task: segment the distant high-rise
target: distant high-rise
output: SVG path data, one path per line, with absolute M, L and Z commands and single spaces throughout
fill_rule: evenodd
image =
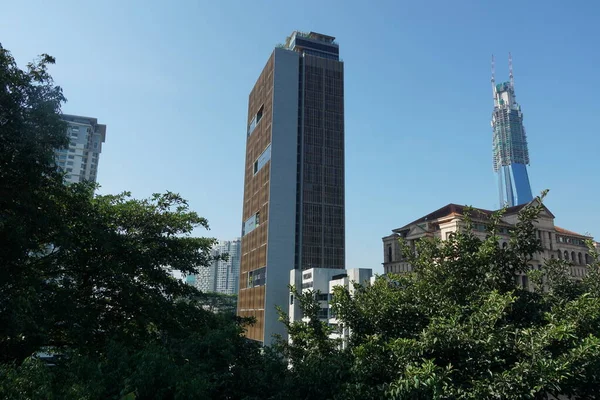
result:
M 249 96 L 244 192 L 240 289 L 238 301 L 238 315 L 256 317 L 256 323 L 247 330 L 247 338 L 270 343 L 273 334 L 286 335 L 284 325 L 278 321 L 277 305 L 287 309 L 289 276 L 292 269 L 328 268 L 345 269 L 344 192 L 344 67 L 339 58 L 339 47 L 333 37 L 313 32 L 307 33 L 295 31 L 280 45 L 275 48 Z
M 98 124 L 96 118 L 91 118 L 87 117 L 63 114 L 62 117 L 67 123 L 67 134 L 70 141 L 68 148 L 56 150 L 56 160 L 59 167 L 66 172 L 65 179 L 66 183 L 73 183 L 85 181 L 96 182 L 99 158 L 106 135 L 106 125 Z
M 498 178 L 500 207 L 507 206 L 511 207 L 530 202 L 533 198 L 526 165 L 530 164 L 526 134 L 523 124 L 523 115 L 520 105 L 515 101 L 514 79 L 512 69 L 512 60 L 509 53 L 509 72 L 510 80 L 499 84 L 495 84 L 494 61 L 492 57 L 492 85 L 494 101 L 494 109 L 491 123 L 493 130 L 493 166 Z
M 190 275 L 186 278 L 186 282 L 195 286 L 203 292 L 212 292 L 228 294 L 237 294 L 239 286 L 240 256 L 240 250 L 241 243 L 239 237 L 231 241 L 220 240 L 211 251 L 211 256 L 216 258 L 228 254 L 227 260 L 221 259 L 213 260 L 209 266 L 200 267 L 197 275 Z
M 219 260 L 214 262 L 215 275 L 215 291 L 219 293 L 232 294 L 237 294 L 239 289 L 240 256 L 241 248 L 241 243 L 240 238 L 237 238 L 232 241 L 220 241 L 213 250 L 213 256 L 227 254 L 228 256 L 226 260 Z

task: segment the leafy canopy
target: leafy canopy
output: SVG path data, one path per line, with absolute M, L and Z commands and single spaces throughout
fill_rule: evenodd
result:
M 348 345 L 344 350 L 327 338 L 325 323 L 319 322 L 313 309 L 318 306 L 312 293 L 297 294 L 308 321 L 289 324 L 291 343 L 281 344 L 292 361 L 291 372 L 295 386 L 310 381 L 324 385 L 323 370 L 332 377 L 335 390 L 322 398 L 349 399 L 476 399 L 488 398 L 546 399 L 548 395 L 595 399 L 600 382 L 600 272 L 597 255 L 587 277 L 578 283 L 570 277 L 567 262 L 550 259 L 541 272 L 534 270 L 528 264 L 542 248 L 535 230 L 535 222 L 541 212 L 544 193 L 539 199 L 523 209 L 507 247 L 500 246 L 499 225 L 502 213 L 496 213 L 487 220 L 488 232 L 483 240 L 473 233 L 471 217 L 483 218 L 471 212 L 456 235 L 445 241 L 433 238 L 421 239 L 413 253 L 404 245 L 404 251 L 415 272 L 409 274 L 380 277 L 369 287 L 357 286 L 353 296 L 343 287 L 334 288 L 332 307 L 341 325 L 352 332 Z M 531 276 L 535 290 L 531 292 L 515 286 L 515 274 L 524 272 Z M 319 391 L 319 386 L 303 388 L 305 393 Z
M 208 228 L 207 221 L 189 208 L 188 203 L 178 194 L 167 192 L 139 200 L 126 193 L 99 196 L 94 194 L 94 185 L 87 183 L 65 185 L 54 161 L 55 149 L 67 146 L 66 127 L 60 116 L 60 108 L 65 99 L 60 88 L 54 85 L 47 68 L 55 61 L 46 54 L 20 71 L 9 52 L 0 46 L 0 398 L 15 399 L 111 399 L 259 398 L 274 391 L 262 376 L 276 377 L 286 370 L 281 359 L 261 351 L 258 345 L 246 341 L 242 335 L 246 322 L 232 314 L 229 300 L 204 294 L 172 276 L 174 268 L 185 274 L 197 273 L 199 268 L 209 266 L 214 239 L 191 236 L 195 228 Z M 37 357 L 42 351 L 54 355 L 51 368 Z M 218 307 L 222 312 L 212 313 L 209 307 Z

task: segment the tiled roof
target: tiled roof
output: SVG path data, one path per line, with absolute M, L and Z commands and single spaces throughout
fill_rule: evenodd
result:
M 464 215 L 465 213 L 466 206 L 451 203 L 433 212 L 410 223 L 400 228 L 394 229 L 393 232 L 398 232 L 406 229 L 412 225 L 428 221 L 431 221 L 448 216 L 455 215 Z M 490 217 L 495 211 L 472 207 L 471 208 L 475 217 Z M 530 203 L 526 203 L 518 206 L 510 207 L 505 210 L 505 215 L 514 214 L 518 212 Z M 546 211 L 554 218 L 554 216 L 546 207 Z
M 437 220 L 437 219 L 452 215 L 464 215 L 467 206 L 458 205 L 458 204 L 451 203 L 439 209 L 404 226 L 400 228 L 392 230 L 395 232 L 403 230 L 415 224 L 421 223 L 421 222 Z M 491 215 L 493 211 L 475 208 L 473 206 L 472 210 L 476 213 L 478 212 L 487 216 Z
M 590 238 L 589 236 L 583 235 L 580 234 L 557 226 L 555 226 L 555 231 L 558 233 L 568 235 L 576 236 L 584 238 Z

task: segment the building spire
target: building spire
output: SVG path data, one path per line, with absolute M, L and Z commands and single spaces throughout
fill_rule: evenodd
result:
M 491 64 L 491 81 L 493 97 L 494 103 L 496 103 L 496 98 L 495 79 L 495 59 L 493 54 L 492 53 Z
M 511 88 L 514 90 L 514 78 L 513 71 L 512 56 L 510 52 L 509 53 L 509 60 L 508 58 L 509 66 L 509 76 Z

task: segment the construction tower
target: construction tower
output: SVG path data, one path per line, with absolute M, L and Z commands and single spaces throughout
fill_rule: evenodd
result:
M 495 82 L 494 59 L 492 55 L 492 84 L 494 103 L 494 109 L 491 123 L 493 131 L 493 169 L 497 174 L 499 191 L 500 207 L 506 206 L 510 207 L 530 202 L 533 198 L 527 170 L 530 162 L 526 135 L 523 123 L 523 115 L 520 105 L 515 101 L 514 78 L 512 68 L 512 58 L 509 52 L 509 81 L 497 84 Z

